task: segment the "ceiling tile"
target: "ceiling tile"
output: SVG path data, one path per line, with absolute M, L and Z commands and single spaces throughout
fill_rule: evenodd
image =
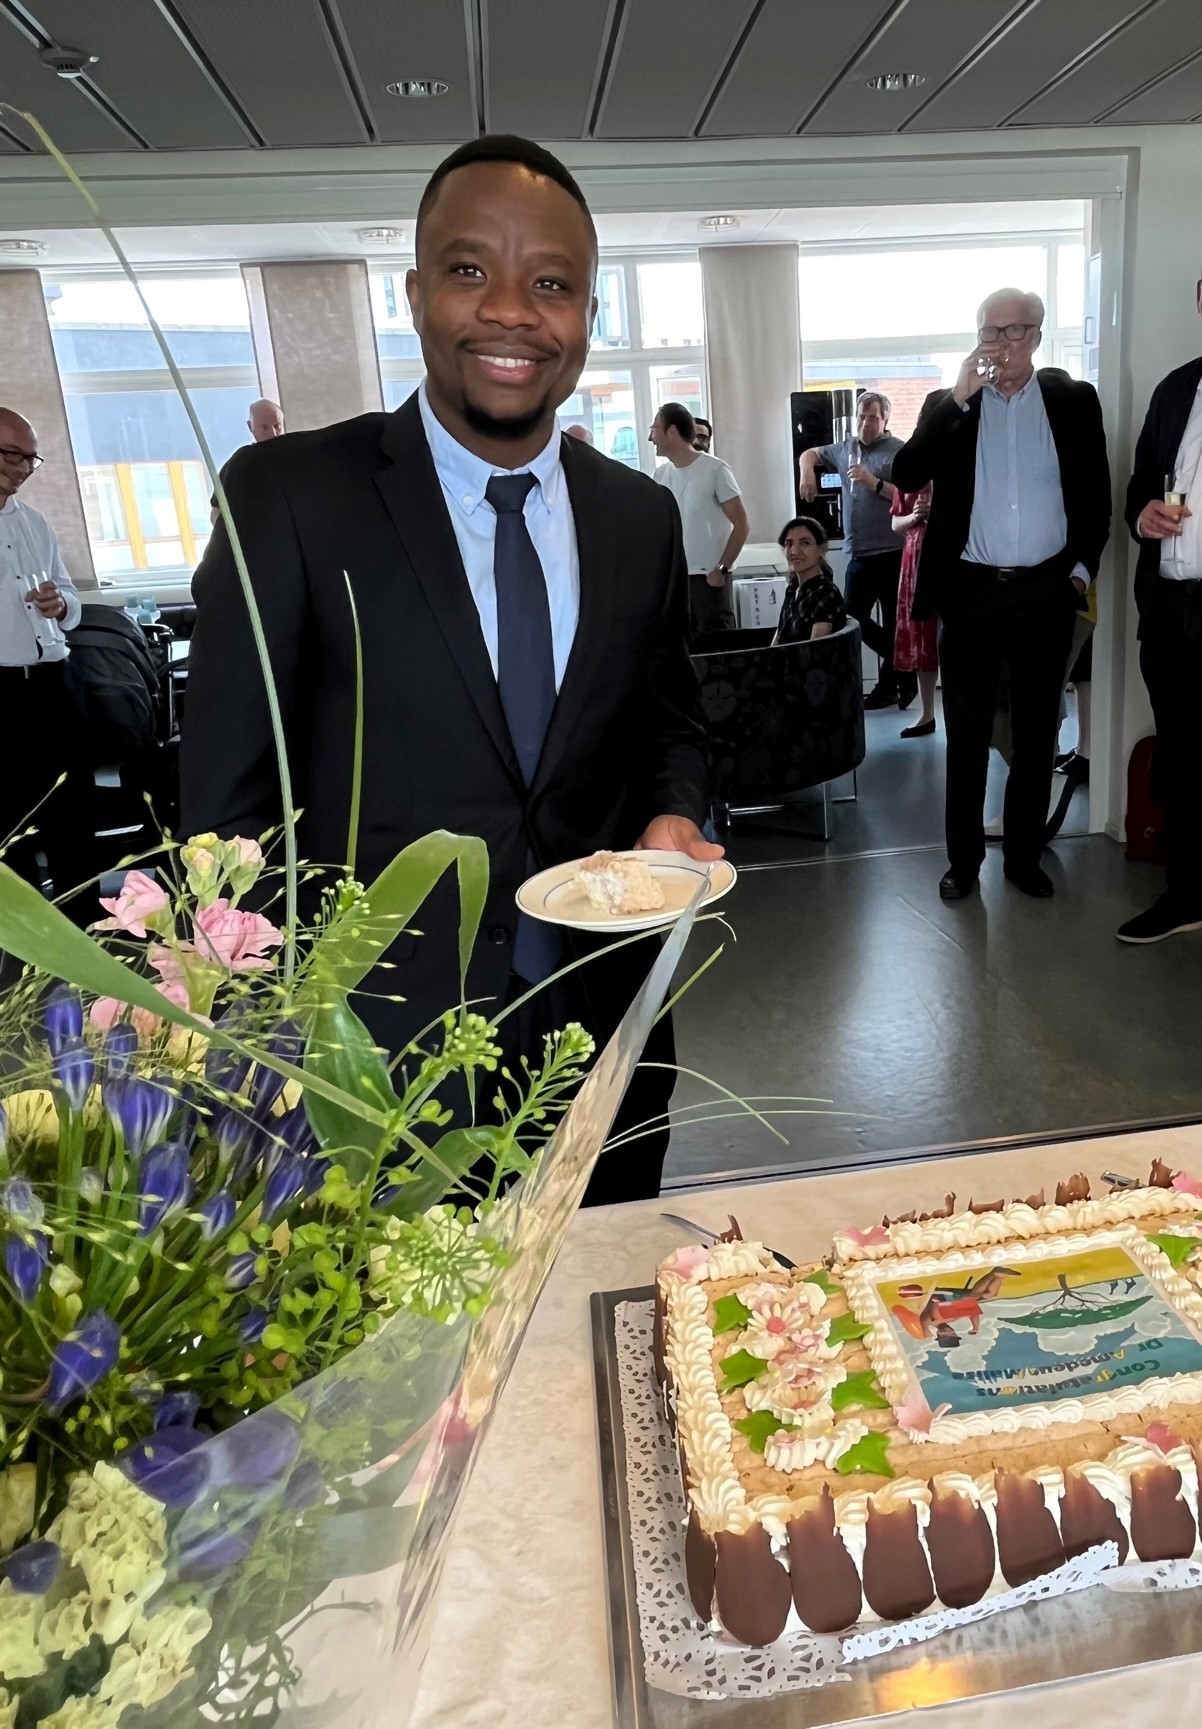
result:
M 478 135 L 478 122 L 473 95 L 464 5 L 444 0 L 327 0 L 341 19 L 378 134 L 382 142 L 460 142 Z M 400 98 L 386 93 L 387 83 L 403 79 L 440 79 L 452 86 L 445 96 L 423 99 Z
M 1122 124 L 1164 124 L 1194 120 L 1202 116 L 1202 57 L 1193 59 L 1152 88 L 1136 96 L 1107 116 L 1107 123 Z
M 706 136 L 778 136 L 791 134 L 860 48 L 872 30 L 890 10 L 890 0 L 846 0 L 814 9 L 822 14 L 820 23 L 811 28 L 800 27 L 798 0 L 767 0 L 703 130 Z
M 630 0 L 623 15 L 620 37 L 597 126 L 597 136 L 612 138 L 680 138 L 690 136 L 693 124 L 722 71 L 753 7 L 750 0 Z
M 1055 0 L 1037 0 L 996 42 L 980 60 L 921 105 L 909 131 L 977 130 L 998 125 L 1074 60 L 1143 8 L 1133 0 L 1086 0 L 1081 4 Z
M 350 96 L 316 0 L 253 0 L 253 4 L 230 4 L 228 0 L 174 0 L 176 11 L 260 135 L 270 146 L 312 146 L 365 143 L 368 136 Z M 286 76 L 281 76 L 280 46 L 287 42 Z
M 94 83 L 123 118 L 155 148 L 195 149 L 237 147 L 248 143 L 246 134 L 151 0 L 31 0 L 30 9 L 45 32 L 57 42 L 85 49 L 101 57 L 91 74 Z
M 597 65 L 603 46 L 608 8 L 599 0 L 588 0 L 584 6 L 573 6 L 565 0 L 483 0 L 488 77 L 488 123 L 491 130 L 515 132 L 545 140 L 578 139 L 586 134 L 589 104 Z
M 808 133 L 867 134 L 895 131 L 923 101 L 1015 10 L 1019 0 L 911 0 L 859 57 L 807 126 Z M 891 71 L 922 73 L 925 83 L 909 91 L 882 93 L 867 88 L 868 77 Z
M 47 70 L 38 59 L 36 50 L 5 14 L 0 13 L 0 99 L 21 111 L 31 111 L 65 152 L 111 151 L 131 147 L 130 137 L 79 91 Z M 23 134 L 22 123 L 14 120 L 11 125 Z
M 1022 125 L 1087 125 L 1155 77 L 1202 47 L 1202 7 L 1197 0 L 1162 0 L 1073 73 L 1022 110 L 1015 122 Z

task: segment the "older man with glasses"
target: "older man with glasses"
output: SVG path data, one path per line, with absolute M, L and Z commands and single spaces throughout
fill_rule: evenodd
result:
M 1044 308 L 1039 296 L 1006 287 L 989 296 L 978 313 L 978 344 L 963 361 L 955 385 L 928 396 L 913 438 L 893 459 L 892 480 L 907 493 L 934 484 L 912 611 L 916 620 L 937 615 L 941 622 L 940 656 L 947 745 L 946 828 L 949 868 L 938 886 L 944 900 L 962 900 L 975 889 L 985 853 L 983 809 L 999 672 L 1008 669 L 1013 752 L 1004 809 L 1004 870 L 1011 883 L 1033 898 L 1050 898 L 1054 884 L 1039 865 L 1050 795 L 1060 700 L 1077 617 L 1109 536 L 1111 509 L 1110 477 L 1100 405 L 1093 387 L 1052 368 L 1036 373 L 1032 359 L 1041 342 Z
M 11 409 L 0 408 L 0 732 L 6 741 L 3 773 L 0 777 L 0 845 L 25 827 L 30 815 L 38 834 L 17 841 L 7 852 L 6 863 L 38 885 L 43 878 L 36 852 L 44 853 L 57 894 L 75 888 L 90 872 L 93 844 L 90 826 L 90 779 L 81 763 L 79 714 L 65 682 L 69 648 L 65 634 L 79 622 L 82 605 L 65 567 L 55 534 L 43 516 L 16 495 L 41 462 L 36 431 L 26 419 Z M 65 773 L 68 781 L 56 789 L 56 783 Z

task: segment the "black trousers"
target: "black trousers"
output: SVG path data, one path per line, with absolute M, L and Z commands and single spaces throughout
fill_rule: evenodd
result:
M 690 631 L 694 637 L 736 628 L 732 602 L 732 579 L 728 577 L 721 588 L 710 586 L 704 573 L 690 573 L 689 580 Z
M 82 717 L 67 687 L 63 663 L 52 663 L 23 668 L 0 668 L 0 734 L 5 740 L 3 771 L 0 775 L 0 843 L 29 826 L 37 832 L 13 841 L 4 860 L 19 876 L 40 887 L 44 876 L 36 854 L 45 855 L 56 898 L 80 890 L 63 904 L 63 910 L 83 924 L 101 915 L 94 878 L 97 867 L 93 778 L 82 751 Z M 61 786 L 54 785 L 63 774 L 67 777 Z
M 1191 913 L 1202 914 L 1202 793 L 1198 767 L 1202 754 L 1202 720 L 1198 708 L 1198 681 L 1202 673 L 1202 582 L 1179 581 L 1157 577 L 1141 615 L 1140 666 L 1152 706 L 1156 728 L 1155 792 L 1165 807 L 1167 823 L 1165 838 L 1167 886 L 1169 894 Z
M 887 692 L 898 689 L 898 676 L 893 666 L 898 593 L 901 571 L 902 549 L 899 543 L 898 551 L 851 557 L 846 567 L 845 596 L 848 612 L 859 622 L 863 643 L 882 659 L 878 685 Z M 872 616 L 873 604 L 879 604 L 883 623 L 878 624 Z
M 1000 668 L 1008 673 L 1013 753 L 1005 793 L 1003 850 L 1007 865 L 1022 871 L 1038 866 L 1047 819 L 1062 690 L 1072 642 L 1077 595 L 1061 561 L 1003 580 L 991 568 L 962 562 L 950 583 L 955 597 L 944 606 L 940 647 L 944 716 L 947 735 L 946 836 L 950 868 L 965 875 L 977 871 L 985 856 L 983 819 L 989 751 Z

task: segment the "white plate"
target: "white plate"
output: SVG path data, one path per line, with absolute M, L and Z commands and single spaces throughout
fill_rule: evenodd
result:
M 708 864 L 694 860 L 682 852 L 650 849 L 618 856 L 633 856 L 648 867 L 664 889 L 665 905 L 657 910 L 627 915 L 611 915 L 594 908 L 583 891 L 573 888 L 573 880 L 583 860 L 573 861 L 544 870 L 523 883 L 515 896 L 519 908 L 532 918 L 574 929 L 631 932 L 672 925 L 680 916 L 702 879 L 708 882 L 701 906 L 702 911 L 731 891 L 736 882 L 736 868 L 725 859 Z

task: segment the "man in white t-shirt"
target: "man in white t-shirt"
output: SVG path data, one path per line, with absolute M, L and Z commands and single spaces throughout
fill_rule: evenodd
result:
M 691 629 L 694 636 L 735 627 L 731 595 L 733 566 L 748 537 L 749 522 L 737 482 L 726 462 L 695 449 L 696 424 L 687 407 L 674 402 L 663 405 L 652 424 L 650 438 L 661 461 L 654 478 L 672 492 L 681 514 L 685 555 L 689 573 Z
M 82 605 L 62 559 L 55 534 L 42 515 L 17 497 L 18 490 L 41 463 L 36 432 L 25 417 L 0 407 L 0 729 L 8 742 L 0 785 L 0 844 L 31 819 L 38 835 L 15 842 L 5 860 L 19 874 L 41 885 L 37 851 L 45 854 L 57 894 L 76 888 L 91 872 L 94 843 L 90 827 L 91 780 L 80 751 L 81 717 L 68 689 L 65 675 L 69 649 L 64 633 L 79 623 Z M 86 917 L 94 915 L 95 901 L 90 896 Z M 55 790 L 55 783 L 65 772 L 68 779 Z

